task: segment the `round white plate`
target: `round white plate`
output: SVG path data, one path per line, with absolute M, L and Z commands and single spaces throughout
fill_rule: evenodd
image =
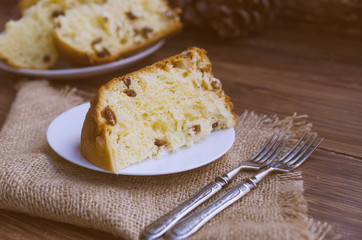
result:
M 148 159 L 138 164 L 126 168 L 119 171 L 118 174 L 125 175 L 159 175 L 168 174 L 186 171 L 208 164 L 222 156 L 229 150 L 233 143 L 235 138 L 235 133 L 233 128 L 213 132 L 204 138 L 201 142 L 197 143 L 190 148 L 183 148 L 174 153 L 166 155 L 158 159 Z M 47 132 L 47 136 L 48 142 L 55 152 L 67 160 L 80 166 L 98 171 L 111 173 L 92 164 L 83 158 L 80 152 L 80 139 L 82 126 L 87 112 L 90 106 L 89 103 L 84 103 L 69 110 L 58 116 L 50 125 Z
M 30 69 L 14 68 L 5 63 L 0 60 L 0 69 L 10 72 L 22 75 L 33 77 L 39 77 L 61 79 L 71 79 L 88 77 L 102 74 L 126 67 L 148 56 L 158 50 L 165 42 L 164 39 L 156 44 L 148 48 L 143 51 L 129 57 L 125 58 L 109 63 L 95 66 L 78 68 L 53 69 L 51 70 L 38 70 Z

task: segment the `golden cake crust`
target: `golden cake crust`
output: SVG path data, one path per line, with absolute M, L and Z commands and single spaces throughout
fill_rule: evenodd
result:
M 99 167 L 110 171 L 114 171 L 114 168 L 110 160 L 111 158 L 109 149 L 103 140 L 107 137 L 104 133 L 105 124 L 100 124 L 101 121 L 97 115 L 97 109 L 99 109 L 98 100 L 99 102 L 99 91 L 91 101 L 91 106 L 87 113 L 83 126 L 81 136 L 81 151 L 88 161 Z
M 32 6 L 38 2 L 40 0 L 20 0 L 18 4 L 18 8 L 20 12 L 21 13 L 22 13 L 28 8 Z

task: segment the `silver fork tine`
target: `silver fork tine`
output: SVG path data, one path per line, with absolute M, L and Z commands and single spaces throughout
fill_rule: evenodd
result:
M 300 166 L 309 156 L 313 153 L 322 142 L 324 139 L 323 137 L 315 146 L 312 150 L 305 155 L 304 158 L 294 165 L 294 168 L 296 168 Z
M 280 145 L 284 140 L 285 138 L 285 134 L 280 141 L 274 146 L 268 154 L 268 155 L 263 158 L 260 162 L 261 163 L 263 163 L 267 160 L 269 160 L 269 157 L 277 150 Z
M 299 144 L 304 138 L 307 132 L 308 131 L 306 131 L 296 144 L 278 161 L 282 161 L 283 160 L 291 154 Z
M 291 137 L 288 137 L 285 142 L 273 156 L 265 163 L 266 165 L 271 163 L 276 157 L 285 146 L 288 142 L 290 138 Z
M 283 162 L 283 163 L 287 163 L 288 162 L 301 151 L 310 139 L 312 137 L 312 133 L 303 144 L 294 152 L 286 159 L 284 161 L 282 159 L 279 161 L 283 161 Z
M 264 157 L 270 150 L 275 144 L 279 138 L 280 137 L 280 133 L 275 139 L 273 143 L 264 151 L 262 155 L 261 155 L 255 160 L 258 161 Z
M 249 160 L 254 161 L 255 157 L 256 159 L 260 153 L 264 151 L 264 150 L 268 145 L 275 135 L 275 133 L 272 134 L 272 135 L 261 149 Z
M 312 145 L 316 140 L 318 137 L 318 135 L 316 135 L 316 136 L 304 149 L 297 157 L 293 159 L 286 163 L 290 165 L 292 165 L 293 164 L 305 154 L 305 153 Z

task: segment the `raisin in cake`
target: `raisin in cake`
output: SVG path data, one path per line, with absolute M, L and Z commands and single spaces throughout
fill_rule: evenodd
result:
M 113 61 L 141 49 L 166 37 L 180 31 L 182 27 L 177 11 L 170 8 L 166 1 L 162 0 L 109 0 L 102 4 L 91 4 L 85 5 L 66 11 L 65 15 L 56 19 L 55 39 L 58 47 L 65 58 L 75 64 L 80 65 L 88 65 L 99 64 Z
M 212 75 L 210 62 L 206 55 L 206 51 L 198 48 L 189 48 L 181 54 L 174 56 L 132 73 L 112 80 L 100 88 L 96 96 L 92 99 L 90 108 L 85 119 L 81 136 L 81 152 L 86 159 L 97 166 L 116 173 L 121 169 L 139 162 L 151 157 L 158 157 L 166 153 L 175 151 L 185 146 L 189 147 L 213 131 L 224 128 L 229 128 L 235 125 L 235 116 L 232 112 L 232 103 L 222 89 L 221 82 Z

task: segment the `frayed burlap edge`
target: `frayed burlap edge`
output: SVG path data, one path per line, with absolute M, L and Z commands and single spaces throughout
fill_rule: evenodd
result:
M 295 140 L 290 142 L 294 143 L 307 131 L 311 131 L 312 127 L 312 123 L 308 122 L 307 123 L 308 115 L 299 115 L 295 112 L 292 116 L 288 116 L 282 119 L 277 115 L 273 115 L 261 114 L 259 115 L 252 111 L 247 110 L 237 119 L 240 124 L 244 124 L 246 120 L 251 118 L 258 123 L 255 125 L 265 124 L 272 128 L 276 130 L 276 133 L 283 134 L 291 135 L 295 137 Z M 305 213 L 307 212 L 307 203 L 305 199 L 303 194 L 304 190 L 302 176 L 299 171 L 295 171 L 290 173 L 278 175 L 279 179 L 283 182 L 288 180 L 297 181 L 301 181 L 301 186 L 299 194 L 293 196 L 294 199 L 290 200 L 296 205 L 293 210 L 292 215 L 296 215 L 300 218 L 304 218 L 306 217 Z M 319 221 L 312 218 L 308 218 L 306 222 L 308 224 L 308 228 L 312 235 L 310 239 L 319 240 L 323 240 L 331 229 L 331 225 L 326 222 Z M 290 184 L 287 183 L 283 186 L 287 189 L 290 188 Z M 286 197 L 285 195 L 281 197 Z M 284 210 L 288 211 L 287 209 Z

